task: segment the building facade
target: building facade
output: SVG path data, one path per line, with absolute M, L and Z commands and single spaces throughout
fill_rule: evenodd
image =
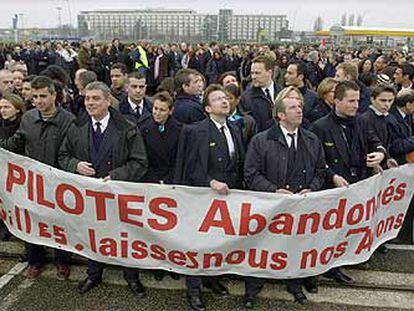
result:
M 163 41 L 201 41 L 218 40 L 223 42 L 232 41 L 274 41 L 289 34 L 287 15 L 234 15 L 232 10 L 220 10 L 218 14 L 199 14 L 193 10 L 148 10 L 106 10 L 82 11 L 78 16 L 78 24 L 79 34 L 84 37 L 91 36 L 101 40 L 109 40 L 116 37 L 126 40 L 132 40 L 147 39 Z

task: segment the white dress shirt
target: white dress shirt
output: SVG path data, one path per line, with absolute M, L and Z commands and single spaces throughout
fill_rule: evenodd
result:
M 110 113 L 108 112 L 106 116 L 103 119 L 99 121 L 97 120 L 93 117 L 91 117 L 92 121 L 92 123 L 94 131 L 98 130 L 97 129 L 97 127 L 96 123 L 98 122 L 100 123 L 100 127 L 102 134 L 105 131 L 108 125 L 110 117 Z
M 280 127 L 287 143 L 288 147 L 290 147 L 292 143 L 292 138 L 287 134 L 294 134 L 294 141 L 295 139 L 294 145 L 297 150 L 298 133 L 298 129 L 297 128 L 294 132 L 290 132 L 284 127 L 280 124 Z
M 221 134 L 221 128 L 224 127 L 224 132 L 226 139 L 228 147 L 229 155 L 232 156 L 234 155 L 235 151 L 235 147 L 231 133 L 226 123 L 222 124 L 221 124 L 213 119 L 211 119 Z

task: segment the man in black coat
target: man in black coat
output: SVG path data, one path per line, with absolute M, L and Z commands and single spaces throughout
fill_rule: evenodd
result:
M 223 195 L 228 193 L 230 189 L 240 189 L 242 185 L 242 171 L 244 155 L 242 138 L 239 128 L 230 123 L 226 119 L 230 112 L 230 104 L 223 87 L 213 84 L 206 89 L 203 105 L 209 117 L 199 122 L 184 126 L 180 135 L 175 175 L 175 183 L 179 184 L 204 187 L 209 187 L 218 193 Z M 202 283 L 220 296 L 228 295 L 227 289 L 219 283 L 217 277 L 206 277 L 188 276 L 186 281 L 188 301 L 192 309 L 200 311 L 206 309 L 201 297 L 201 289 Z
M 266 55 L 261 55 L 252 60 L 251 73 L 252 83 L 243 93 L 241 97 L 239 106 L 243 112 L 250 114 L 255 119 L 257 127 L 257 131 L 260 132 L 269 128 L 272 124 L 272 109 L 274 105 L 274 100 L 280 90 L 280 87 L 276 85 L 272 79 L 273 75 L 273 71 L 275 66 L 272 58 Z
M 121 101 L 126 95 L 126 90 L 127 70 L 126 65 L 122 63 L 116 63 L 111 66 L 110 72 L 111 88 L 111 95 L 119 101 Z
M 305 63 L 300 61 L 296 61 L 290 63 L 287 68 L 285 76 L 285 82 L 286 86 L 293 86 L 299 89 L 304 99 L 304 105 L 303 112 L 305 118 L 308 118 L 309 114 L 317 103 L 317 94 L 306 86 L 307 74 L 307 69 Z
M 152 110 L 152 104 L 150 100 L 145 96 L 147 84 L 146 83 L 146 79 L 144 75 L 137 72 L 133 72 L 128 75 L 127 82 L 127 94 L 119 103 L 118 109 L 120 113 L 124 115 L 127 119 L 139 126 L 142 123 L 151 118 Z
M 334 96 L 335 106 L 333 111 L 329 114 L 313 123 L 311 129 L 319 138 L 322 142 L 324 149 L 326 158 L 326 162 L 329 167 L 327 174 L 327 179 L 328 187 L 339 187 L 346 186 L 364 179 L 368 177 L 370 168 L 378 168 L 385 156 L 386 150 L 376 135 L 370 130 L 368 125 L 357 113 L 359 105 L 360 94 L 358 85 L 352 81 L 342 81 L 336 87 Z M 343 272 L 340 268 L 333 268 L 325 276 L 349 285 L 353 284 L 354 280 Z
M 204 79 L 198 71 L 191 69 L 180 69 L 174 77 L 174 84 L 177 95 L 174 105 L 173 116 L 176 120 L 184 124 L 189 124 L 203 120 L 206 116 L 203 109 L 200 98 L 204 89 Z
M 270 129 L 255 136 L 250 143 L 246 157 L 244 173 L 248 189 L 258 191 L 270 192 L 290 195 L 295 193 L 304 194 L 308 192 L 321 190 L 324 186 L 326 167 L 323 147 L 317 136 L 301 127 L 303 116 L 303 104 L 299 99 L 285 98 L 276 102 L 275 113 L 279 121 L 274 121 Z M 316 277 L 301 279 L 293 279 L 288 281 L 288 290 L 300 304 L 307 304 L 307 298 L 302 290 L 302 284 L 311 293 L 317 293 Z M 259 282 L 263 284 L 264 280 Z
M 146 172 L 148 164 L 143 140 L 135 124 L 131 123 L 117 111 L 109 106 L 110 89 L 102 82 L 92 82 L 85 88 L 85 105 L 87 114 L 82 114 L 70 128 L 59 152 L 59 163 L 64 170 L 86 176 L 100 178 L 104 181 L 112 180 L 133 181 L 141 181 Z M 79 284 L 78 292 L 82 294 L 87 292 L 99 284 L 102 280 L 103 264 L 89 259 L 87 272 L 88 277 Z M 124 268 L 124 276 L 134 296 L 138 298 L 144 298 L 145 290 L 139 279 L 138 271 L 130 268 Z
M 178 141 L 182 128 L 182 124 L 177 121 L 171 116 L 172 110 L 173 100 L 169 93 L 165 91 L 156 94 L 153 98 L 152 116 L 142 123 L 139 128 L 142 134 L 146 147 L 148 158 L 148 171 L 144 178 L 145 182 L 172 184 L 173 180 L 175 168 Z

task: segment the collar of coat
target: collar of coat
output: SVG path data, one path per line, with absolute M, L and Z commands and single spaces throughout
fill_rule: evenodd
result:
M 281 142 L 283 145 L 287 146 L 283 133 L 277 121 L 275 121 L 272 126 L 268 129 L 267 134 L 266 136 L 268 140 L 273 140 Z M 301 127 L 299 127 L 298 132 L 298 136 L 303 138 L 306 140 L 310 138 L 312 138 L 312 134 Z

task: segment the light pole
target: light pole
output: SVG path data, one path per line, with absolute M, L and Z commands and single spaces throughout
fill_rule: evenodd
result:
M 69 31 L 69 36 L 73 35 L 72 34 L 71 29 L 73 25 L 72 24 L 72 14 L 70 4 L 70 0 L 66 0 L 68 12 L 69 14 L 69 26 L 70 24 Z
M 58 6 L 57 8 L 56 6 L 56 9 L 58 13 L 58 28 L 59 28 L 57 32 L 58 35 L 61 34 L 62 30 L 62 17 L 61 13 L 62 7 Z

